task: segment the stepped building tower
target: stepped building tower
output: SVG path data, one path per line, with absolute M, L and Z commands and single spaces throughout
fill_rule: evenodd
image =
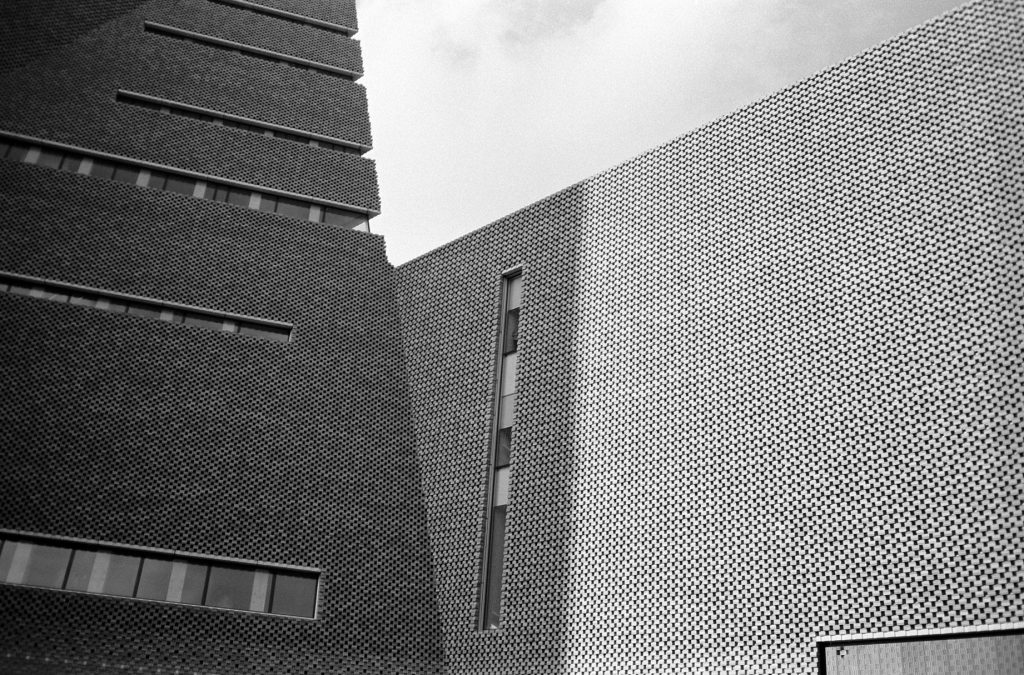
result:
M 568 188 L 396 268 L 371 224 L 379 206 L 359 48 L 353 0 L 18 0 L 0 5 L 0 571 L 0 673 L 358 673 L 482 675 L 530 674 L 1022 675 L 1024 637 L 1024 1 L 977 0 L 762 100 Z

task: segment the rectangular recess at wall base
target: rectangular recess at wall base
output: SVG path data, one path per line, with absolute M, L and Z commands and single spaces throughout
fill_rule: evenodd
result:
M 245 117 L 126 90 L 118 90 L 115 97 L 116 101 L 172 114 L 235 127 L 263 135 L 270 131 L 271 136 L 307 145 L 359 155 L 373 148 L 349 141 Z
M 269 6 L 243 0 L 209 0 L 214 3 L 231 6 L 301 24 L 319 28 L 342 34 L 348 37 L 352 36 L 356 33 L 357 29 L 302 15 Z
M 236 51 L 246 55 L 305 69 L 353 81 L 362 77 L 362 73 L 315 61 L 254 46 L 150 21 L 144 21 L 144 31 L 189 41 L 231 51 Z
M 184 604 L 301 619 L 316 619 L 318 609 L 320 570 L 294 566 L 210 556 L 176 550 L 142 547 L 74 538 L 1 530 L 0 535 L 0 583 L 172 604 Z
M 518 269 L 505 273 L 502 277 L 499 332 L 497 343 L 493 422 L 489 447 L 487 498 L 480 579 L 478 629 L 491 630 L 500 628 L 502 583 L 505 548 L 505 529 L 510 490 L 510 453 L 517 388 L 519 315 L 522 291 L 522 274 Z
M 278 342 L 290 342 L 293 326 L 287 323 L 176 303 L 24 275 L 0 271 L 0 293 L 23 296 L 45 301 L 93 308 L 98 310 L 173 323 L 220 332 L 236 333 L 260 339 Z

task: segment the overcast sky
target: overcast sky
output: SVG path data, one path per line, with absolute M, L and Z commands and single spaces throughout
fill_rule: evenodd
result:
M 375 150 L 383 213 L 371 221 L 371 230 L 385 236 L 391 263 L 399 264 L 585 178 L 798 81 L 961 4 L 960 0 L 358 0 L 359 25 Z

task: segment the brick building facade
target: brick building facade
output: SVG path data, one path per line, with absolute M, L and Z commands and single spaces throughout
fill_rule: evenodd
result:
M 396 268 L 387 263 L 381 238 L 359 230 L 379 208 L 374 165 L 358 153 L 371 146 L 353 2 L 323 0 L 83 3 L 53 22 L 33 13 L 53 3 L 12 3 L 0 84 L 20 95 L 0 101 L 0 275 L 0 359 L 5 369 L 0 436 L 8 470 L 0 476 L 0 613 L 0 669 L 5 672 L 788 673 L 1019 673 L 1024 659 L 1024 429 L 1024 300 L 1024 5 L 1018 0 L 980 0 Z M 256 579 L 317 578 L 318 602 L 311 619 L 276 611 L 277 586 L 248 581 L 254 611 L 208 606 L 218 568 L 246 569 Z M 142 595 L 149 558 L 209 566 L 201 600 L 149 602 Z M 95 563 L 76 592 L 74 561 L 81 551 L 142 557 L 132 599 L 102 591 Z M 61 591 L 26 582 L 36 549 L 28 545 L 74 548 Z
M 0 434 L 6 469 L 0 478 L 0 539 L 58 545 L 210 563 L 212 576 L 225 562 L 267 573 L 296 569 L 319 576 L 316 619 L 0 584 L 0 672 L 352 672 L 437 673 L 441 667 L 439 628 L 391 268 L 380 236 L 312 221 L 334 212 L 355 218 L 379 209 L 374 162 L 359 155 L 371 142 L 365 91 L 356 80 L 362 68 L 353 1 L 161 2 L 4 3 L 2 25 L 22 27 L 5 46 L 1 83 L 0 130 L 7 158 L 0 166 L 0 342 L 4 384 Z M 42 282 L 61 284 L 57 292 L 89 289 L 108 309 L 55 301 Z M 145 314 L 153 303 L 172 314 L 172 321 Z M 247 317 L 263 322 L 244 335 Z M 115 173 L 95 175 L 106 161 Z M 286 341 L 271 332 L 282 324 Z
M 1024 4 L 1013 0 L 973 3 L 820 74 L 523 209 L 399 267 L 399 292 L 446 653 L 453 673 L 816 673 L 817 638 L 987 626 L 1020 627 L 1024 619 L 1024 437 L 1022 433 L 1024 242 Z M 511 444 L 500 629 L 480 632 L 479 623 L 495 395 L 503 271 L 519 268 L 522 276 L 515 417 Z M 1024 647 L 1019 639 L 999 643 L 1004 670 L 908 671 L 1020 673 Z M 948 661 L 945 644 L 927 650 L 934 662 Z

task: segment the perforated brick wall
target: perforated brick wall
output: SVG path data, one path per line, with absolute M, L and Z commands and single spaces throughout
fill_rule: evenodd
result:
M 196 7 L 210 5 L 204 0 L 177 0 L 172 3 L 150 3 L 125 14 L 31 65 L 0 77 L 0 88 L 24 94 L 0 98 L 0 124 L 5 130 L 331 200 L 379 211 L 378 187 L 374 162 L 370 159 L 251 134 L 245 131 L 140 109 L 114 101 L 118 89 L 126 89 L 372 146 L 364 87 L 354 82 L 143 31 L 143 22 L 158 17 L 165 23 L 175 23 L 175 17 L 204 16 Z M 233 12 L 242 28 L 250 26 L 253 12 L 218 6 L 224 12 Z M 285 32 L 295 30 L 295 23 L 266 17 L 258 18 L 277 22 Z M 353 42 L 340 34 L 330 34 L 337 41 Z
M 0 270 L 294 324 L 291 343 L 281 343 L 13 295 L 0 296 L 0 528 L 322 569 L 318 616 L 312 620 L 54 591 L 0 583 L 0 673 L 440 673 L 442 665 L 440 633 L 394 289 L 395 281 L 381 238 L 243 208 L 0 159 Z M 372 208 L 378 203 L 373 163 L 356 157 L 114 103 L 117 87 L 154 93 L 193 92 L 189 102 L 320 132 L 326 129 L 363 129 L 353 140 L 369 141 L 362 86 L 142 32 L 142 20 L 199 7 L 185 0 L 141 5 L 4 76 L 0 128 Z M 271 26 L 239 8 L 239 26 Z M 281 31 L 295 31 L 295 24 L 281 20 Z M 327 105 L 349 99 L 355 107 Z
M 91 30 L 148 1 L 146 0 L 109 0 L 105 2 L 79 2 L 69 3 L 62 0 L 5 0 L 0 6 L 0 72 L 5 72 L 40 58 L 80 37 Z
M 0 527 L 323 569 L 318 621 L 310 621 L 0 585 L 0 671 L 89 673 L 124 667 L 129 672 L 165 672 L 171 666 L 198 673 L 439 672 L 441 653 L 421 490 L 414 450 L 392 275 L 379 237 L 21 164 L 0 162 L 0 269 L 293 323 L 293 342 L 279 343 L 4 294 L 0 298 L 0 363 L 4 363 L 0 433 L 6 468 L 0 477 Z
M 345 37 L 336 32 L 313 26 L 300 24 L 273 16 L 250 11 L 242 11 L 236 6 L 219 4 L 208 0 L 191 0 L 178 6 L 170 5 L 148 14 L 149 20 L 196 32 L 322 63 L 362 73 L 360 42 Z
M 259 4 L 330 22 L 339 25 L 354 29 L 358 28 L 355 0 L 253 0 L 255 4 Z
M 987 0 L 972 4 L 777 94 L 521 210 L 399 268 L 402 317 L 447 658 L 453 673 L 816 673 L 815 637 L 1024 621 L 1024 331 L 1024 2 Z M 520 264 L 524 281 L 501 630 L 476 631 L 502 271 Z

